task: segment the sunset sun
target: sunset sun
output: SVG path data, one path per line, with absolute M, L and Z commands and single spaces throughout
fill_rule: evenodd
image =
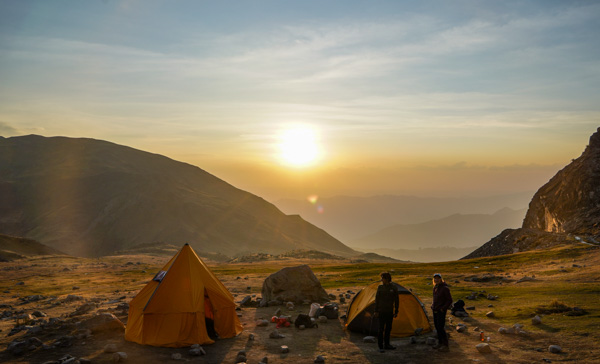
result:
M 285 165 L 298 168 L 311 166 L 315 164 L 319 158 L 320 152 L 317 135 L 314 129 L 308 126 L 301 125 L 289 128 L 285 130 L 279 135 L 278 144 L 279 160 Z

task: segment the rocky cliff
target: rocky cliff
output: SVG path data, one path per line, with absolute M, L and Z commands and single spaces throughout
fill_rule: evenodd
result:
M 575 237 L 584 241 L 597 242 L 600 238 L 600 127 L 591 137 L 589 144 L 584 151 L 581 156 L 561 170 L 536 192 L 530 204 L 521 229 L 508 229 L 462 259 L 490 256 L 549 247 L 564 243 L 576 241 Z

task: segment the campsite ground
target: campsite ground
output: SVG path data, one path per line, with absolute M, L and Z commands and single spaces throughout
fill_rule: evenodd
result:
M 215 344 L 203 346 L 208 355 L 198 357 L 190 356 L 187 348 L 156 348 L 125 342 L 121 334 L 98 334 L 88 338 L 74 339 L 71 346 L 45 349 L 41 346 L 18 357 L 4 350 L 12 340 L 34 336 L 49 346 L 61 336 L 73 334 L 73 328 L 67 325 L 31 335 L 24 331 L 8 336 L 17 323 L 14 315 L 0 320 L 0 362 L 19 363 L 41 363 L 59 359 L 67 354 L 88 359 L 95 363 L 112 362 L 112 354 L 104 353 L 103 348 L 109 343 L 114 343 L 120 351 L 126 352 L 130 363 L 170 362 L 172 353 L 180 353 L 183 361 L 201 363 L 234 363 L 239 350 L 246 350 L 248 363 L 258 363 L 265 355 L 271 363 L 312 363 L 317 355 L 325 356 L 325 363 L 536 363 L 546 359 L 552 362 L 600 363 L 600 332 L 600 249 L 584 245 L 563 247 L 552 250 L 473 260 L 420 264 L 354 264 L 320 260 L 302 261 L 287 260 L 249 264 L 209 264 L 215 273 L 239 301 L 247 295 L 260 295 L 262 283 L 267 276 L 283 267 L 308 263 L 329 293 L 354 292 L 377 278 L 379 271 L 388 270 L 393 271 L 394 280 L 417 293 L 427 308 L 431 302 L 431 273 L 441 271 L 450 285 L 455 300 L 460 298 L 474 308 L 466 320 L 454 317 L 447 325 L 451 336 L 449 353 L 439 353 L 426 344 L 411 344 L 408 338 L 392 339 L 398 349 L 381 354 L 377 351 L 376 344 L 363 343 L 363 334 L 344 331 L 342 320 L 330 320 L 314 329 L 299 330 L 293 327 L 279 329 L 285 338 L 269 339 L 275 325 L 256 327 L 254 322 L 261 318 L 270 319 L 277 307 L 243 308 L 239 312 L 245 331 L 236 338 L 218 340 Z M 86 259 L 66 257 L 35 257 L 0 264 L 3 278 L 0 284 L 0 313 L 7 310 L 29 313 L 40 309 L 50 317 L 65 320 L 80 320 L 96 312 L 112 312 L 125 322 L 127 315 L 115 310 L 119 303 L 128 302 L 169 258 L 144 255 Z M 480 341 L 477 327 L 490 337 L 491 354 L 480 354 L 475 347 Z M 519 322 L 527 333 L 523 335 L 503 335 L 497 332 L 500 327 L 510 327 Z M 80 316 L 68 317 L 86 302 L 94 304 L 92 310 Z M 574 307 L 583 308 L 585 315 L 568 317 L 569 312 L 550 313 Z M 495 301 L 480 296 L 475 300 L 464 299 L 474 291 L 499 297 Z M 292 312 L 282 307 L 283 313 L 294 317 L 299 313 L 308 312 L 308 306 L 299 306 Z M 541 325 L 533 326 L 530 318 L 537 312 L 544 312 Z M 548 353 L 548 345 L 561 345 L 563 352 L 559 354 Z M 486 282 L 471 281 L 472 277 L 480 278 L 487 274 L 497 277 Z M 24 303 L 23 297 L 43 295 L 43 300 Z M 455 332 L 454 325 L 464 323 L 469 328 L 463 333 Z M 68 294 L 82 296 L 84 301 L 65 301 Z M 289 353 L 281 354 L 281 345 L 289 346 Z M 525 275 L 535 280 L 518 283 Z M 488 311 L 494 311 L 495 318 L 485 317 Z M 424 340 L 429 334 L 425 334 L 416 341 Z

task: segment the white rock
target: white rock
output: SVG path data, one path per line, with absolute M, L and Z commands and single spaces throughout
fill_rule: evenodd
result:
M 174 360 L 180 360 L 182 359 L 182 355 L 179 353 L 174 353 L 171 355 L 171 359 Z
M 536 315 L 536 316 L 532 318 L 532 324 L 535 325 L 540 325 L 542 322 L 541 317 L 538 315 Z
M 493 311 L 490 311 L 486 313 L 486 317 L 490 318 L 495 317 L 495 315 Z
M 319 322 L 322 323 L 326 323 L 328 319 L 327 318 L 326 316 L 319 316 L 318 319 Z
M 486 343 L 481 343 L 477 345 L 476 344 L 476 349 L 481 353 L 491 353 L 492 351 L 490 345 Z
M 373 336 L 366 336 L 363 338 L 363 342 L 366 343 L 375 343 L 377 342 L 377 338 Z

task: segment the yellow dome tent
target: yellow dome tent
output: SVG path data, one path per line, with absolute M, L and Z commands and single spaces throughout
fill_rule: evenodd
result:
M 220 338 L 234 337 L 244 330 L 235 312 L 236 305 L 231 294 L 196 254 L 189 245 L 185 245 L 162 269 L 132 300 L 129 305 L 128 321 L 125 332 L 125 340 L 147 345 L 171 347 L 181 347 L 196 344 L 210 344 L 215 342 L 208 335 L 206 323 L 208 318 L 214 322 L 214 330 Z
M 410 291 L 395 282 L 391 282 L 398 288 L 399 296 L 399 315 L 393 319 L 391 337 L 404 337 L 414 335 L 416 329 L 422 329 L 423 333 L 431 331 L 431 327 L 429 323 L 425 308 L 419 298 Z M 378 329 L 378 320 L 373 317 L 376 292 L 380 283 L 379 281 L 370 284 L 355 295 L 348 307 L 347 314 L 347 318 L 345 327 L 350 330 L 376 336 Z

